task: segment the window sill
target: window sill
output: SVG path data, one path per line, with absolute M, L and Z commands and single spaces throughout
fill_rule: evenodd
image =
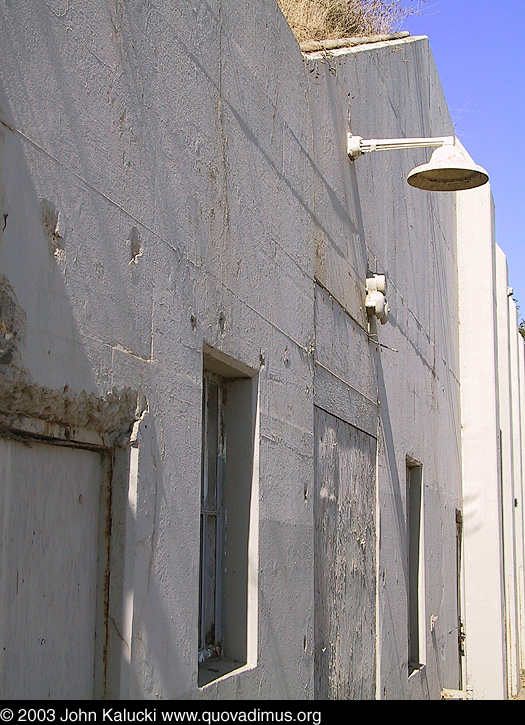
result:
M 410 679 L 425 670 L 426 666 L 425 664 L 414 664 L 410 663 L 409 665 L 408 674 L 408 679 Z
M 237 662 L 223 658 L 213 658 L 199 665 L 198 680 L 199 689 L 202 689 L 223 679 L 253 669 L 253 666 Z

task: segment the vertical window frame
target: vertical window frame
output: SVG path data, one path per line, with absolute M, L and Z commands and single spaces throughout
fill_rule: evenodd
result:
M 214 657 L 220 657 L 222 653 L 222 614 L 221 610 L 222 574 L 224 555 L 224 514 L 223 497 L 224 475 L 224 448 L 222 415 L 223 383 L 219 377 L 205 371 L 203 378 L 201 487 L 200 498 L 200 549 L 199 572 L 199 641 L 198 656 L 200 664 Z M 210 414 L 209 407 L 211 386 L 216 386 L 216 408 L 213 412 L 215 431 L 211 436 L 216 436 L 215 441 L 210 441 Z M 214 447 L 213 461 L 215 465 L 213 488 L 215 492 L 215 502 L 209 500 L 210 484 L 210 469 L 211 455 L 210 446 Z M 212 598 L 209 591 L 210 583 L 207 569 L 205 563 L 211 555 L 215 560 L 213 585 L 214 589 Z M 211 517 L 215 519 L 215 532 L 213 538 L 213 552 L 209 552 L 211 543 L 208 528 Z M 213 641 L 209 641 L 209 622 L 213 623 Z

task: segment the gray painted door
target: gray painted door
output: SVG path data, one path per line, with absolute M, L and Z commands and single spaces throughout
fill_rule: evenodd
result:
M 315 699 L 375 699 L 376 567 L 376 526 L 375 521 L 376 499 L 376 439 L 317 407 L 315 413 L 316 467 L 314 515 L 315 519 Z
M 3 699 L 89 699 L 93 698 L 95 653 L 95 627 L 97 603 L 99 518 L 101 484 L 104 474 L 101 453 L 37 442 L 25 443 L 9 439 L 1 439 L 0 447 L 0 692 Z

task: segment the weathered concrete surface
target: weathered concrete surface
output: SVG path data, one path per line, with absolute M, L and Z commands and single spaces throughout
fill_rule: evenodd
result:
M 99 552 L 98 528 L 101 480 L 109 474 L 101 453 L 46 444 L 0 439 L 0 473 L 2 484 L 0 515 L 2 522 L 1 577 L 1 619 L 2 647 L 0 651 L 0 673 L 3 699 L 26 699 L 29 693 L 34 700 L 89 699 L 93 698 L 93 674 L 97 659 L 95 634 L 99 572 L 98 558 L 105 560 L 103 550 Z
M 376 629 L 363 638 L 362 694 L 381 699 L 439 698 L 442 687 L 459 688 L 456 510 L 460 508 L 459 375 L 455 198 L 416 191 L 405 184 L 406 172 L 427 158 L 422 150 L 379 154 L 350 163 L 345 155 L 347 131 L 370 137 L 450 135 L 453 130 L 426 38 L 399 40 L 306 59 L 275 3 L 216 0 L 206 3 L 75 3 L 33 0 L 2 8 L 0 260 L 6 303 L 0 364 L 13 391 L 4 407 L 9 409 L 31 389 L 35 395 L 17 411 L 20 417 L 96 428 L 109 446 L 132 431 L 131 447 L 116 451 L 110 602 L 108 693 L 125 698 L 309 699 L 315 696 L 316 594 L 314 586 L 315 406 L 377 450 L 375 492 L 364 491 L 358 505 L 375 503 L 363 556 L 368 564 L 360 592 Z M 257 374 L 256 521 L 250 554 L 258 577 L 248 613 L 252 635 L 247 666 L 200 689 L 197 684 L 201 399 L 204 350 L 210 350 Z M 406 482 L 406 457 L 423 465 L 425 585 L 422 589 L 422 667 L 408 677 Z M 386 326 L 369 325 L 364 308 L 367 273 L 386 273 L 391 316 Z M 373 561 L 377 564 L 377 579 L 368 580 Z M 335 554 L 334 565 L 345 569 L 345 559 Z M 347 680 L 340 691 L 353 692 Z
M 316 203 L 315 275 L 332 296 L 333 321 L 328 328 L 317 293 L 316 332 L 316 401 L 323 393 L 322 407 L 367 431 L 376 428 L 377 443 L 378 531 L 378 635 L 376 697 L 382 699 L 438 698 L 441 687 L 457 687 L 460 680 L 457 640 L 458 619 L 455 510 L 460 507 L 459 379 L 457 331 L 457 274 L 454 198 L 418 192 L 407 187 L 405 176 L 413 166 L 424 161 L 423 151 L 370 154 L 346 168 L 333 162 L 336 147 L 343 148 L 347 130 L 367 138 L 444 135 L 453 131 L 426 39 L 410 39 L 311 57 L 308 62 L 313 85 L 310 95 L 314 109 L 323 107 L 313 131 L 316 156 Z M 406 482 L 406 458 L 422 463 L 424 486 L 424 526 L 425 592 L 421 610 L 424 667 L 408 676 Z M 387 325 L 365 325 L 363 280 L 370 271 L 387 275 L 390 316 Z M 346 112 L 347 124 L 340 122 Z
M 525 672 L 521 671 L 520 676 L 520 685 L 519 690 L 517 694 L 510 697 L 507 699 L 514 700 L 525 700 Z
M 370 700 L 375 698 L 376 642 L 376 514 L 375 510 L 376 484 L 376 438 L 369 435 L 318 408 L 315 412 L 316 472 L 314 509 L 315 537 L 315 692 L 315 699 L 348 700 Z
M 31 2 L 15 8 L 2 7 L 2 212 L 1 267 L 26 325 L 18 359 L 36 393 L 35 404 L 20 411 L 31 416 L 50 416 L 41 391 L 69 391 L 104 401 L 109 390 L 129 389 L 146 400 L 138 438 L 133 525 L 127 532 L 132 561 L 124 566 L 124 585 L 133 591 L 132 610 L 123 615 L 129 637 L 114 676 L 121 693 L 142 698 L 193 696 L 305 698 L 312 695 L 313 560 L 312 543 L 313 424 L 311 348 L 313 325 L 310 116 L 304 113 L 307 81 L 299 48 L 277 7 L 214 2 L 195 7 L 172 3 L 80 6 Z M 260 458 L 258 635 L 256 661 L 265 665 L 203 691 L 196 690 L 202 355 L 204 341 L 260 373 L 259 410 Z

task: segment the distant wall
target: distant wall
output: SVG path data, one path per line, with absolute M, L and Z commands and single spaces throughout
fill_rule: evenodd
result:
M 458 192 L 458 229 L 462 458 L 463 479 L 465 642 L 465 686 L 476 699 L 506 699 L 518 693 L 523 643 L 523 431 L 523 342 L 518 330 L 517 308 L 509 286 L 505 255 L 496 243 L 492 194 L 488 185 L 469 193 Z
M 500 444 L 500 416 L 498 402 L 498 359 L 496 331 L 496 256 L 493 235 L 493 201 L 489 186 L 484 186 L 467 197 L 465 192 L 458 195 L 458 244 L 460 259 L 460 344 L 462 373 L 462 434 L 465 531 L 465 570 L 466 626 L 470 635 L 467 642 L 467 680 L 477 691 L 478 696 L 489 699 L 501 699 L 506 691 L 504 662 L 505 654 L 503 610 L 504 588 L 502 563 L 503 545 L 501 522 L 502 510 Z M 472 315 L 470 302 L 475 296 L 477 301 L 477 323 Z

